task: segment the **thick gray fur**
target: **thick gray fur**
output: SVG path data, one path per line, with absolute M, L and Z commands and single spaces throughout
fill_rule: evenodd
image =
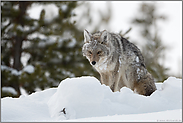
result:
M 154 79 L 150 73 L 147 70 L 145 66 L 144 59 L 138 47 L 124 38 L 119 34 L 111 33 L 105 30 L 101 32 L 100 31 L 92 34 L 90 33 L 86 30 L 84 30 L 84 44 L 82 48 L 83 55 L 88 59 L 90 63 L 99 73 L 101 77 L 101 83 L 106 85 L 110 87 L 113 92 L 118 91 L 120 91 L 121 88 L 125 86 L 131 89 L 135 92 L 142 95 L 148 96 L 152 94 L 156 89 L 155 82 L 154 84 Z

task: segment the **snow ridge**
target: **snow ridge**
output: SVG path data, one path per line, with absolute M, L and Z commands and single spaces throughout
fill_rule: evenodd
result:
M 68 78 L 62 81 L 58 87 L 59 88 L 52 88 L 42 91 L 34 93 L 30 95 L 23 95 L 18 98 L 14 98 L 8 97 L 1 99 L 1 117 L 3 122 L 24 122 L 39 121 L 43 122 L 45 121 L 49 122 L 62 121 L 124 121 L 168 121 L 170 122 L 175 121 L 182 122 L 182 80 L 174 77 L 170 77 L 162 83 L 156 83 L 157 89 L 151 96 L 145 96 L 137 94 L 128 88 L 125 87 L 121 88 L 120 92 L 112 92 L 109 87 L 105 85 L 101 85 L 99 81 L 94 77 L 80 77 L 76 78 Z

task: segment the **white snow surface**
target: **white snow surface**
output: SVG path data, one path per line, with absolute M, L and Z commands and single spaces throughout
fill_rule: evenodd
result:
M 30 65 L 26 65 L 28 66 L 24 67 L 23 71 L 27 72 L 28 73 L 33 73 L 34 71 L 34 66 Z
M 18 76 L 22 74 L 22 72 L 33 73 L 34 71 L 34 66 L 30 65 L 25 66 L 23 69 L 24 70 L 17 71 L 16 69 L 8 67 L 9 66 L 1 65 L 1 70 L 6 70 L 11 71 L 11 74 Z
M 182 122 L 182 80 L 174 77 L 170 77 L 162 83 L 156 83 L 157 89 L 151 96 L 145 96 L 137 94 L 128 88 L 125 87 L 121 88 L 120 92 L 112 92 L 109 87 L 105 85 L 101 85 L 99 81 L 94 77 L 85 76 L 87 77 L 69 78 L 63 80 L 57 88 L 52 88 L 48 89 L 28 95 L 22 95 L 18 98 L 6 97 L 1 99 L 1 122 L 34 122 L 32 121 L 40 122 L 61 122 L 59 121 L 67 122 L 76 121 L 74 122 L 95 121 L 117 121 L 121 122 L 128 121 L 144 121 L 142 122 L 151 121 L 155 121 Z
M 14 88 L 10 87 L 2 87 L 2 91 L 4 92 L 11 93 L 15 95 L 17 94 L 16 90 Z

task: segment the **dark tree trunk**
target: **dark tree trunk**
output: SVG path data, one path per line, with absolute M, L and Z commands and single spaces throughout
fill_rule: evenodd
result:
M 13 54 L 14 59 L 13 68 L 17 70 L 18 71 L 22 70 L 21 69 L 21 59 L 22 47 L 22 43 L 23 41 L 21 37 L 17 37 L 15 38 L 14 51 L 14 56 Z
M 13 64 L 13 68 L 17 70 L 18 71 L 20 71 L 22 68 L 21 58 L 22 48 L 22 44 L 25 38 L 23 35 L 19 34 L 18 34 L 14 37 L 14 41 L 13 52 L 14 50 L 13 56 L 13 60 L 14 60 Z M 19 8 L 20 12 L 16 19 L 15 20 L 16 22 L 14 23 L 20 24 L 23 28 L 25 24 L 24 19 L 26 13 L 27 7 L 32 3 L 30 2 L 19 2 Z M 18 92 L 18 96 L 20 96 L 20 88 L 19 85 L 20 87 L 19 83 L 20 85 L 19 80 L 19 76 L 16 76 L 14 83 L 12 83 L 12 87 Z
M 14 60 L 13 64 L 13 68 L 17 70 L 18 71 L 20 71 L 22 68 L 21 64 L 21 60 L 22 46 L 23 38 L 17 36 L 15 39 L 14 50 L 13 58 Z M 18 92 L 18 95 L 20 95 L 19 81 L 18 77 L 19 77 L 18 75 L 14 83 L 12 83 L 13 88 Z

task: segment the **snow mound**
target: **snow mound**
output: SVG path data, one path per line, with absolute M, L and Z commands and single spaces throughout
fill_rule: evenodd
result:
M 97 106 L 101 104 L 104 97 L 104 94 L 102 88 L 101 90 L 101 85 L 99 81 L 96 78 L 92 77 L 83 77 L 79 78 L 71 78 L 73 79 L 68 78 L 62 81 L 60 85 L 58 87 L 57 91 L 51 98 L 48 103 L 48 104 L 50 111 L 52 117 L 56 116 L 58 116 L 59 118 L 60 114 L 65 114 L 61 112 L 65 107 L 67 113 L 66 117 L 69 119 L 72 118 L 70 119 L 76 118 L 76 116 L 82 117 L 83 113 L 85 113 L 85 116 L 91 116 L 95 114 L 97 112 L 93 111 L 96 109 L 97 111 L 96 106 Z
M 181 97 L 182 97 L 181 93 L 181 89 L 182 85 L 181 80 L 177 80 L 174 82 L 176 78 L 171 77 L 163 83 L 162 87 L 161 87 L 150 96 L 147 97 L 134 93 L 131 89 L 124 87 L 118 92 L 112 92 L 108 86 L 102 85 L 100 83 L 96 78 L 92 77 L 82 77 L 78 78 L 67 79 L 62 81 L 58 88 L 56 93 L 52 96 L 48 103 L 49 108 L 51 116 L 57 119 L 63 119 L 61 118 L 70 119 L 81 118 L 92 117 L 112 115 L 131 114 L 146 113 L 151 112 L 155 112 L 167 110 L 180 109 L 182 104 Z
M 174 77 L 170 77 L 162 83 L 156 83 L 157 89 L 151 96 L 145 96 L 137 94 L 128 88 L 125 87 L 121 88 L 120 92 L 112 92 L 108 86 L 100 84 L 100 81 L 93 77 L 80 77 L 76 78 L 68 78 L 62 81 L 58 87 L 59 88 L 52 88 L 48 89 L 25 96 L 23 95 L 18 98 L 14 98 L 8 97 L 1 99 L 1 117 L 3 122 L 8 122 L 12 121 L 17 122 L 45 121 L 49 122 L 62 121 L 127 121 L 182 121 L 182 79 L 178 79 Z

